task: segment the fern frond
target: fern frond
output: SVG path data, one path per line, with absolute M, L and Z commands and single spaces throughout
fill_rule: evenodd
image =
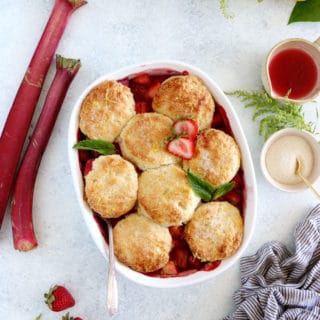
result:
M 295 128 L 308 131 L 312 133 L 316 133 L 316 125 L 312 122 L 306 122 L 304 115 L 302 106 L 289 101 L 282 104 L 268 95 L 268 94 L 263 87 L 261 91 L 252 91 L 238 90 L 231 92 L 226 92 L 227 95 L 238 97 L 244 104 L 245 108 L 254 108 L 253 113 L 253 120 L 259 120 L 260 122 L 259 134 L 264 137 L 265 140 L 272 134 L 277 131 L 284 128 Z

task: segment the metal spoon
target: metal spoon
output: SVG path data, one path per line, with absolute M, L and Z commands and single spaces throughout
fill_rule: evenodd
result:
M 313 191 L 316 196 L 320 199 L 320 194 L 312 185 L 309 180 L 302 175 L 301 170 L 301 163 L 299 159 L 296 159 L 296 163 L 295 174 L 299 176 L 309 188 Z
M 109 268 L 108 279 L 107 300 L 107 306 L 109 314 L 112 318 L 117 312 L 118 308 L 118 291 L 115 273 L 115 259 L 114 255 L 113 236 L 113 232 L 111 222 L 106 219 L 105 220 L 107 224 L 108 233 L 109 247 Z

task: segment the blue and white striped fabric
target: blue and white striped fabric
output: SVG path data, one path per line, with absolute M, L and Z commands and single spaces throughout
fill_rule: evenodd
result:
M 277 320 L 275 319 L 288 320 L 294 319 L 303 320 L 313 320 L 320 319 L 320 204 L 314 208 L 304 220 L 297 225 L 294 233 L 295 241 L 295 252 L 291 253 L 284 245 L 278 242 L 274 241 L 267 243 L 260 248 L 255 255 L 244 257 L 240 260 L 241 282 L 241 288 L 235 292 L 234 299 L 236 306 L 236 310 L 231 314 L 224 318 L 226 320 L 243 320 L 247 319 L 258 320 L 262 319 L 269 320 Z

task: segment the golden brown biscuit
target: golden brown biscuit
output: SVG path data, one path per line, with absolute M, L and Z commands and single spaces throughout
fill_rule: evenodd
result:
M 192 117 L 198 124 L 200 130 L 210 127 L 212 120 L 215 107 L 214 101 L 209 91 L 200 78 L 193 75 L 188 75 L 186 76 L 173 76 L 164 81 L 155 95 L 153 99 L 152 106 L 155 111 L 168 116 L 174 120 L 186 117 Z
M 240 246 L 243 236 L 243 222 L 239 210 L 228 202 L 211 202 L 202 205 L 196 210 L 193 217 L 187 225 L 185 229 L 186 236 L 185 237 L 194 256 L 203 261 L 214 261 L 224 259 L 233 255 Z
M 132 94 L 129 88 L 116 81 L 109 80 L 100 84 L 91 90 L 83 100 L 80 111 L 80 119 L 79 126 L 81 131 L 90 139 L 100 139 L 113 142 L 120 133 L 122 129 L 131 117 L 135 115 L 135 102 Z
M 169 164 L 177 163 L 181 160 L 167 151 L 166 148 L 168 142 L 167 138 L 172 134 L 171 129 L 173 123 L 170 118 L 160 114 L 154 113 L 144 113 L 142 114 L 138 114 L 130 120 L 122 131 L 118 139 L 122 154 L 125 158 L 131 161 L 139 167 L 140 169 L 145 170 Z
M 143 172 L 140 176 L 138 182 L 138 212 L 146 216 L 151 218 L 156 222 L 165 226 L 177 226 L 190 220 L 200 200 L 199 196 L 196 196 L 189 184 L 185 172 L 179 167 L 175 165 L 168 165 L 155 169 L 151 169 Z
M 229 182 L 236 174 L 240 167 L 240 151 L 238 146 L 234 139 L 229 135 L 220 130 L 212 129 L 207 129 L 200 133 L 197 138 L 196 143 L 195 153 L 192 159 L 183 161 L 183 166 L 186 171 L 189 167 L 193 173 L 206 180 L 214 186 L 218 186 Z
M 158 225 L 148 218 L 137 214 L 130 214 L 124 219 L 118 222 L 114 228 L 113 233 L 115 254 L 119 261 L 139 272 L 153 272 L 163 267 L 169 260 L 169 254 L 172 244 L 172 239 L 168 228 Z
M 137 198 L 138 180 L 137 174 L 133 165 L 118 155 L 110 155 L 108 156 L 101 156 L 93 161 L 92 169 L 85 177 L 85 194 L 88 205 L 96 212 L 104 218 L 116 218 L 130 211 L 134 206 Z

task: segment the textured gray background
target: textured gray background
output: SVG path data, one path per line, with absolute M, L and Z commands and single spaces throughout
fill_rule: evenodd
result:
M 28 253 L 19 253 L 13 249 L 9 216 L 7 215 L 0 233 L 0 319 L 15 320 L 33 320 L 41 311 L 44 319 L 60 319 L 63 313 L 55 314 L 49 311 L 44 304 L 42 296 L 49 286 L 56 283 L 64 283 L 74 294 L 77 304 L 71 311 L 71 315 L 78 315 L 87 320 L 100 320 L 108 318 L 106 307 L 106 285 L 107 263 L 95 246 L 81 216 L 73 188 L 67 158 L 67 130 L 70 114 L 76 99 L 85 87 L 101 74 L 129 65 L 157 59 L 172 59 L 184 61 L 202 69 L 215 79 L 225 91 L 239 89 L 257 89 L 261 87 L 260 76 L 261 63 L 269 49 L 279 41 L 291 37 L 302 37 L 314 41 L 320 34 L 320 23 L 305 23 L 286 25 L 293 4 L 291 0 L 268 0 L 260 4 L 253 0 L 230 0 L 230 11 L 235 14 L 234 19 L 225 19 L 220 12 L 218 0 L 134 0 L 89 0 L 89 5 L 78 10 L 71 19 L 57 52 L 68 57 L 81 58 L 83 65 L 68 94 L 41 164 L 36 185 L 34 203 L 34 219 L 40 247 Z M 186 288 L 164 290 L 141 287 L 118 275 L 121 310 L 115 319 L 132 320 L 220 319 L 233 309 L 232 294 L 239 285 L 239 263 L 236 263 L 229 271 L 208 282 Z M 52 8 L 53 0 L 1 0 L 0 39 L 0 127 L 1 129 L 20 82 Z M 248 140 L 256 169 L 259 197 L 257 223 L 251 243 L 245 253 L 252 254 L 265 242 L 271 240 L 280 240 L 292 247 L 292 232 L 295 225 L 318 200 L 310 193 L 288 194 L 278 191 L 268 184 L 262 176 L 259 165 L 259 155 L 264 141 L 258 136 L 258 124 L 251 121 L 251 110 L 245 110 L 239 101 L 232 99 Z M 315 120 L 315 104 L 308 104 L 305 108 L 308 117 Z M 53 65 L 45 85 L 45 93 L 54 73 Z

